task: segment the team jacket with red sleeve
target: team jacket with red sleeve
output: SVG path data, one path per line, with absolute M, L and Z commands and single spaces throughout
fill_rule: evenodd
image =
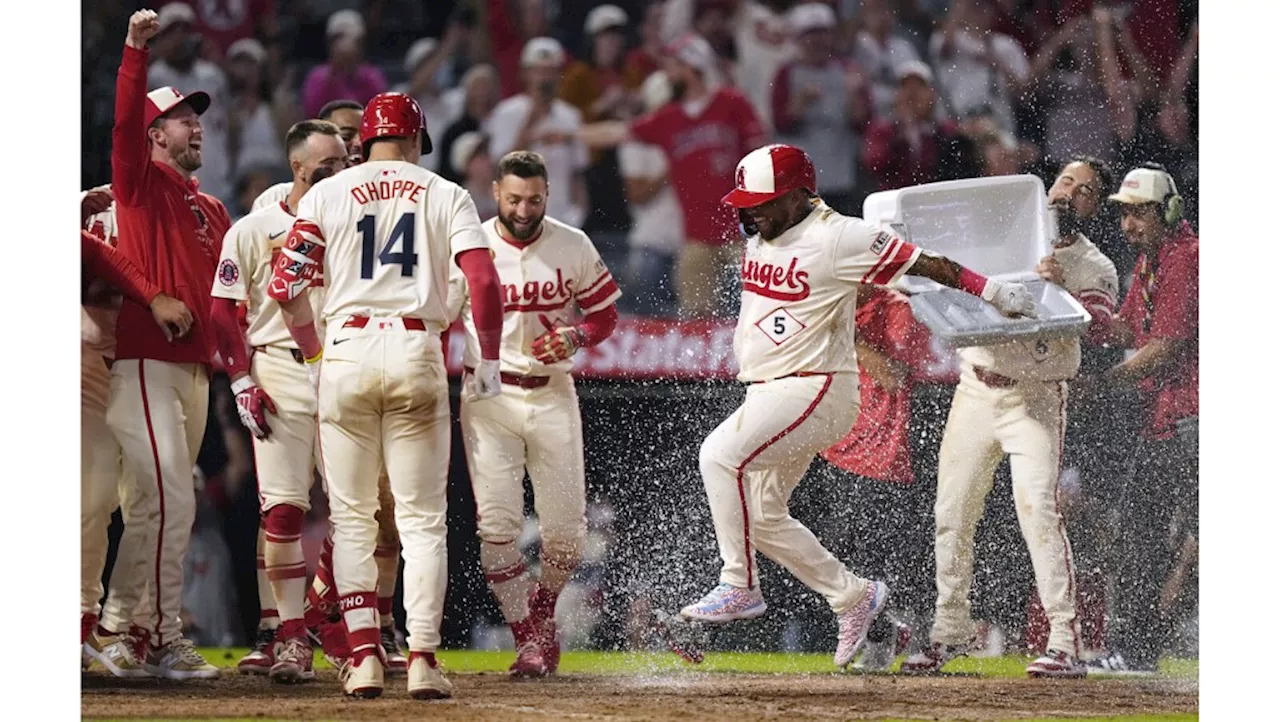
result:
M 149 305 L 161 291 L 150 282 L 118 251 L 86 231 L 81 230 L 82 244 L 81 252 L 82 266 L 82 294 L 94 278 L 100 278 L 121 292 L 126 297 L 136 302 Z
M 125 46 L 118 76 L 112 151 L 112 183 L 119 225 L 118 250 L 163 292 L 184 302 L 196 320 L 187 338 L 169 343 L 145 306 L 127 298 L 122 302 L 117 327 L 116 359 L 143 358 L 178 363 L 209 363 L 215 349 L 209 294 L 219 253 L 219 242 L 231 224 L 224 204 L 209 195 L 198 192 L 196 180 L 186 181 L 170 167 L 152 161 L 144 117 L 147 88 L 147 51 Z

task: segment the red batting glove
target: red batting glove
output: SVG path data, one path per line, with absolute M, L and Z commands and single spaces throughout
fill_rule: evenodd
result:
M 579 328 L 562 326 L 549 331 L 536 339 L 532 346 L 532 352 L 536 359 L 545 364 L 552 364 L 569 358 L 586 342 L 585 335 Z
M 273 401 L 260 387 L 255 384 L 250 376 L 246 375 L 232 382 L 231 389 L 235 395 L 236 406 L 241 422 L 257 439 L 264 440 L 268 438 L 271 432 L 266 420 L 267 412 L 276 414 L 276 408 Z

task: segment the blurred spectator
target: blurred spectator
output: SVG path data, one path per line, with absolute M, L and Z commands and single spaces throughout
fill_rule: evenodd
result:
M 716 60 L 715 71 L 722 80 L 730 85 L 736 83 L 739 54 L 732 26 L 730 22 L 732 9 L 728 3 L 711 0 L 707 2 L 699 2 L 695 9 L 692 32 L 704 38 L 714 51 Z
M 773 127 L 770 87 L 780 67 L 795 56 L 796 49 L 785 15 L 793 0 L 736 0 L 740 6 L 733 19 L 735 42 L 737 54 L 736 83 L 752 103 L 766 129 Z
M 638 27 L 639 45 L 628 53 L 624 65 L 624 76 L 628 88 L 638 88 L 648 76 L 661 68 L 663 53 L 663 39 L 661 33 L 662 16 L 667 5 L 666 0 L 654 0 L 645 7 Z
M 461 169 L 463 175 L 459 182 L 469 193 L 474 200 L 480 220 L 487 220 L 497 215 L 497 208 L 493 188 L 495 164 L 487 151 L 487 139 L 480 132 L 467 132 L 458 137 L 453 143 L 450 152 L 451 166 Z
M 484 64 L 471 67 L 463 77 L 459 86 L 449 92 L 461 94 L 461 115 L 446 129 L 438 140 L 433 131 L 432 137 L 437 149 L 433 151 L 441 154 L 440 174 L 448 180 L 462 183 L 463 170 L 453 166 L 451 160 L 451 147 L 463 133 L 479 131 L 498 101 L 499 81 L 494 66 Z
M 980 167 L 980 174 L 985 177 L 1019 174 L 1022 170 L 1018 154 L 1018 146 L 1016 140 L 1010 135 L 1002 133 L 992 133 L 973 138 L 976 144 Z
M 446 94 L 439 84 L 440 70 L 451 57 L 461 41 L 463 33 L 459 25 L 450 25 L 442 42 L 432 38 L 422 38 L 412 44 L 404 57 L 404 70 L 409 80 L 393 89 L 415 97 L 421 107 L 429 134 L 433 137 L 442 136 L 444 132 L 461 114 L 461 96 Z M 435 152 L 422 156 L 419 162 L 421 166 L 438 172 L 442 162 L 440 153 Z
M 777 141 L 803 148 L 814 161 L 823 200 L 839 213 L 854 214 L 853 199 L 858 151 L 862 142 L 861 134 L 870 120 L 870 96 L 862 72 L 850 63 L 834 56 L 835 32 L 837 21 L 834 11 L 825 4 L 812 2 L 795 6 L 788 17 L 799 47 L 799 58 L 781 66 L 772 85 L 772 113 L 777 131 Z
M 935 122 L 935 97 L 932 74 L 927 65 L 920 63 L 910 63 L 899 70 L 899 85 L 892 117 L 875 121 L 868 128 L 864 153 L 864 164 L 876 181 L 877 190 L 894 189 L 917 184 L 977 175 L 978 168 L 972 142 L 960 134 L 955 124 L 948 121 Z
M 280 123 L 270 103 L 273 96 L 272 90 L 268 87 L 262 70 L 267 57 L 265 48 L 256 39 L 246 38 L 236 42 L 228 49 L 226 66 L 230 94 L 229 141 L 237 170 L 253 165 L 283 164 L 285 160 Z
M 578 109 L 556 96 L 566 55 L 559 42 L 549 37 L 537 37 L 526 43 L 521 59 L 525 91 L 499 102 L 483 127 L 490 140 L 490 156 L 498 159 L 512 150 L 533 150 L 545 157 L 549 178 L 549 195 L 547 201 L 547 215 L 575 227 L 581 227 L 588 207 L 587 189 L 582 175 L 588 164 L 587 149 L 578 138 L 583 119 Z
M 328 62 L 313 68 L 306 77 L 302 91 L 304 111 L 309 118 L 318 117 L 322 107 L 332 100 L 349 99 L 365 104 L 375 95 L 388 89 L 384 75 L 376 66 L 362 61 L 362 47 L 365 34 L 365 23 L 360 13 L 354 10 L 340 10 L 329 16 L 326 27 L 326 36 L 328 43 Z
M 667 315 L 674 312 L 676 299 L 673 281 L 676 258 L 684 239 L 684 225 L 681 219 L 681 209 L 669 178 L 670 166 L 661 146 L 628 140 L 619 147 L 619 161 L 632 220 L 625 300 L 635 313 L 650 315 Z M 672 94 L 670 81 L 662 70 L 648 76 L 640 90 L 645 112 L 652 113 L 669 102 Z
M 148 70 L 148 88 L 153 89 L 170 85 L 187 96 L 196 91 L 208 92 L 212 102 L 200 119 L 203 130 L 202 156 L 204 162 L 196 175 L 200 184 L 200 190 L 221 200 L 229 201 L 233 192 L 232 159 L 228 140 L 230 100 L 226 78 L 218 66 L 199 57 L 202 40 L 195 28 L 196 15 L 186 3 L 172 3 L 160 9 L 158 15 L 160 30 L 151 43 L 152 62 Z
M 236 612 L 238 604 L 232 579 L 232 566 L 231 557 L 222 530 L 221 518 L 210 495 L 206 493 L 206 478 L 197 466 L 194 470 L 195 517 L 187 552 L 183 559 L 182 618 L 184 635 L 198 646 L 225 647 L 233 645 L 240 633 Z
M 855 41 L 854 60 L 863 71 L 868 74 L 875 117 L 889 117 L 892 113 L 898 84 L 897 69 L 910 62 L 919 62 L 920 58 L 913 44 L 900 32 L 887 0 L 861 0 L 858 18 L 862 24 Z
M 549 26 L 546 8 L 543 0 L 484 0 L 491 54 L 501 82 L 501 97 L 506 98 L 522 91 L 523 50 L 531 39 L 549 35 Z M 502 157 L 495 153 L 494 157 Z
M 991 30 L 995 17 L 994 0 L 954 0 L 941 30 L 934 33 L 929 46 L 930 61 L 938 74 L 938 87 L 952 116 L 961 120 L 972 115 L 994 114 L 1003 130 L 1015 132 L 1014 105 L 1030 80 L 1030 67 L 1027 56 L 1019 44 L 1008 36 Z
M 204 57 L 215 62 L 220 61 L 236 41 L 257 36 L 273 38 L 277 31 L 277 0 L 194 0 L 194 22 L 197 30 L 204 40 Z M 156 6 L 171 5 L 175 2 L 160 2 Z
M 236 183 L 235 197 L 232 203 L 227 204 L 229 214 L 233 222 L 248 214 L 252 210 L 254 200 L 274 184 L 275 174 L 271 168 L 261 166 L 240 168 Z

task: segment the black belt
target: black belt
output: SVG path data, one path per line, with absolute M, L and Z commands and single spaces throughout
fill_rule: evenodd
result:
M 286 349 L 280 348 L 279 350 L 283 351 L 285 350 L 289 351 L 292 356 L 294 361 L 299 364 L 305 364 L 305 358 L 303 354 L 299 349 L 293 348 Z M 253 351 L 257 352 L 261 351 L 265 352 L 267 349 L 273 347 L 255 347 Z

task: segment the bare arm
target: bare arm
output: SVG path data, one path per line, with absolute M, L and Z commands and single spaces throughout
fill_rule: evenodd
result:
M 603 121 L 582 126 L 578 134 L 579 139 L 591 149 L 606 148 L 617 146 L 631 138 L 627 123 L 623 121 Z
M 1124 143 L 1132 139 L 1136 130 L 1136 114 L 1126 82 L 1121 72 L 1119 59 L 1116 46 L 1115 28 L 1107 11 L 1094 11 L 1099 58 L 1099 62 L 1104 88 L 1110 108 L 1111 121 L 1113 133 Z
M 896 392 L 904 380 L 908 377 L 910 369 L 907 365 L 891 358 L 886 354 L 860 337 L 855 337 L 855 344 L 858 364 L 874 379 L 876 383 L 890 393 Z
M 665 184 L 665 178 L 624 178 L 626 198 L 628 202 L 634 204 L 644 204 L 654 199 L 661 191 Z
M 962 290 L 960 284 L 960 276 L 965 270 L 963 266 L 945 257 L 921 253 L 906 274 L 927 278 L 945 286 Z
M 1177 60 L 1170 74 L 1167 93 L 1181 97 L 1185 94 L 1189 82 L 1192 69 L 1198 56 L 1198 21 L 1192 28 Z
M 1165 369 L 1177 361 L 1189 346 L 1190 341 L 1161 338 L 1153 338 L 1130 358 L 1106 371 L 1103 376 L 1108 380 L 1133 383 L 1144 379 Z

